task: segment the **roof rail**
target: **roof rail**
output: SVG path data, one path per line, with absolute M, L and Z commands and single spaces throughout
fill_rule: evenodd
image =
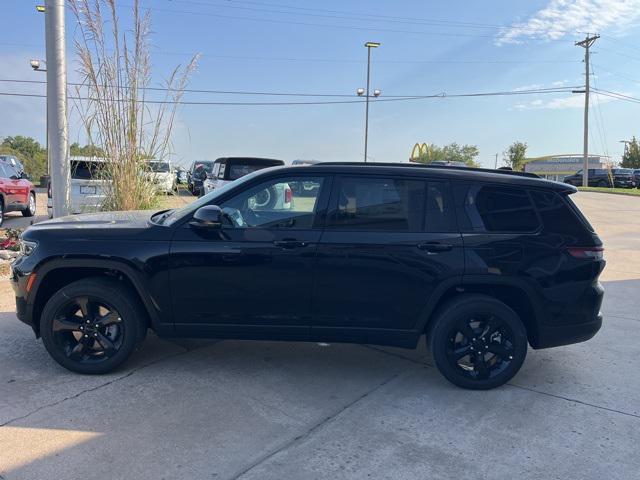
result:
M 443 170 L 456 170 L 498 174 L 534 178 L 540 178 L 539 176 L 533 173 L 508 170 L 468 167 L 423 164 L 417 163 L 381 162 L 322 162 L 315 164 L 315 166 L 332 165 L 355 166 L 369 166 L 398 167 L 421 168 L 425 168 Z

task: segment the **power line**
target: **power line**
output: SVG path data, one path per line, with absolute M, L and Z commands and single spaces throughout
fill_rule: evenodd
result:
M 270 96 L 316 97 L 342 97 L 353 98 L 355 94 L 302 93 L 282 92 L 244 91 L 211 90 L 207 89 L 184 89 L 180 90 L 157 87 L 138 87 L 139 90 L 171 92 L 220 94 L 229 95 Z M 569 92 L 579 86 L 564 86 L 562 87 L 555 87 L 496 92 L 465 94 L 458 94 L 468 96 L 481 96 L 488 95 L 492 96 L 506 94 L 560 93 Z M 10 83 L 27 84 L 45 85 L 46 81 L 37 80 L 15 79 L 0 79 L 0 82 Z M 407 95 L 405 94 L 398 95 L 389 94 L 378 100 L 400 99 L 412 99 L 426 97 L 424 94 Z M 68 82 L 68 85 L 82 87 L 88 87 L 88 85 L 81 83 Z M 122 86 L 116 88 L 126 90 L 130 87 Z M 451 96 L 442 92 L 439 96 Z
M 511 96 L 541 94 L 568 93 L 572 90 L 569 86 L 550 89 L 537 89 L 513 91 L 480 92 L 453 94 L 442 93 L 427 95 L 405 96 L 398 96 L 390 98 L 377 98 L 369 101 L 372 103 L 422 100 L 440 98 L 490 97 L 495 96 Z M 156 104 L 202 105 L 233 106 L 275 106 L 298 105 L 324 105 L 347 104 L 358 104 L 366 101 L 363 99 L 356 99 L 352 100 L 318 101 L 282 102 L 226 102 L 194 101 L 182 100 L 178 101 L 168 100 L 140 100 L 139 103 Z M 0 95 L 7 96 L 41 98 L 46 98 L 46 95 L 42 94 L 19 93 L 13 92 L 0 92 Z M 69 96 L 68 99 L 77 100 L 104 101 L 104 99 L 76 96 Z M 127 102 L 131 100 L 128 99 L 117 99 L 113 101 Z

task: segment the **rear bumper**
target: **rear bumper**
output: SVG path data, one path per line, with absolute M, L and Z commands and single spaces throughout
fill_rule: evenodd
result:
M 536 349 L 547 348 L 583 342 L 589 340 L 600 330 L 603 320 L 603 316 L 600 310 L 604 294 L 604 290 L 601 284 L 597 283 L 586 290 L 576 303 L 569 307 L 560 315 L 555 316 L 551 322 L 539 322 L 537 329 L 537 338 L 532 347 Z
M 601 328 L 603 319 L 603 315 L 599 312 L 593 319 L 585 323 L 569 325 L 547 326 L 539 326 L 538 331 L 538 341 L 537 345 L 531 345 L 536 349 L 548 348 L 578 343 L 586 341 L 592 338 Z

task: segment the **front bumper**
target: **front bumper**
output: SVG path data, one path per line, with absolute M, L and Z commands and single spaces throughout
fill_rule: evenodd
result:
M 20 258 L 11 266 L 11 271 L 10 282 L 15 295 L 16 309 L 16 315 L 19 320 L 32 327 L 37 335 L 37 330 L 32 315 L 32 306 L 27 290 L 27 283 L 31 272 L 25 273 L 19 268 Z

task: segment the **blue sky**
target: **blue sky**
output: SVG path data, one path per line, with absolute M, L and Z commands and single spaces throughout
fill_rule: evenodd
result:
M 373 54 L 371 88 L 379 88 L 384 96 L 475 93 L 581 85 L 584 80 L 583 49 L 573 45 L 588 31 L 603 35 L 593 47 L 593 81 L 598 88 L 640 98 L 640 26 L 640 0 L 450 1 L 398 1 L 187 0 L 147 0 L 140 3 L 152 9 L 154 83 L 159 85 L 175 65 L 187 63 L 192 54 L 203 54 L 188 87 L 203 89 L 355 95 L 356 88 L 366 85 L 366 40 L 383 43 Z M 530 156 L 582 152 L 582 95 L 561 93 L 544 95 L 473 97 L 383 102 L 371 104 L 369 154 L 374 161 L 406 161 L 415 142 L 442 144 L 454 142 L 479 145 L 481 163 L 490 167 L 513 140 L 528 142 Z M 290 106 L 181 106 L 173 136 L 174 160 L 186 164 L 195 159 L 239 155 L 357 161 L 362 159 L 364 112 L 363 104 Z M 0 48 L 0 79 L 44 80 L 43 74 L 30 71 L 29 58 L 44 58 L 44 19 L 31 0 L 4 0 L 0 10 L 4 22 Z M 623 147 L 618 141 L 640 134 L 640 104 L 592 95 L 591 151 L 619 158 Z M 45 141 L 44 99 L 0 96 L 0 136 L 23 134 Z M 272 101 L 315 100 L 308 98 L 190 94 L 184 99 L 198 101 Z M 0 82 L 0 92 L 42 93 L 44 86 Z M 68 53 L 73 58 L 74 16 L 67 11 Z M 118 2 L 121 18 L 130 17 L 131 0 Z M 77 119 L 71 118 L 71 141 L 82 138 Z M 70 79 L 75 65 L 69 63 Z

